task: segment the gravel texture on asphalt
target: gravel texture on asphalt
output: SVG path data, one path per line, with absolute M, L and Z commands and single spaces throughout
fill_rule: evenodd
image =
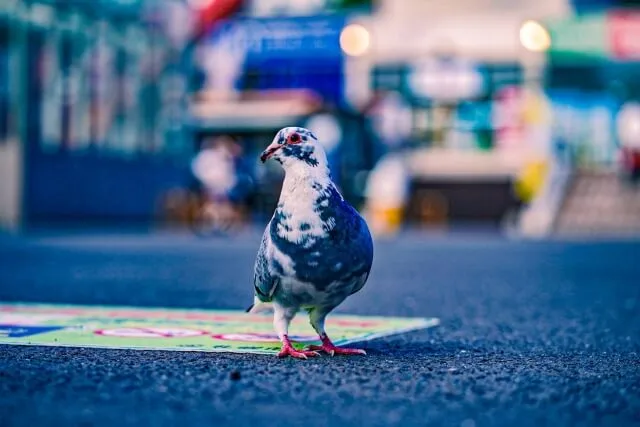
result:
M 440 317 L 442 324 L 436 328 L 366 342 L 367 357 L 322 357 L 304 361 L 235 354 L 0 346 L 0 417 L 2 426 L 80 426 L 271 425 L 344 426 L 433 425 L 469 427 L 490 426 L 640 426 L 640 243 L 631 241 L 564 241 L 518 242 L 481 234 L 443 236 L 411 233 L 377 242 L 373 272 L 367 286 L 338 309 L 345 314 Z M 232 309 L 244 309 L 251 301 L 253 263 L 260 235 L 250 233 L 227 239 L 200 240 L 177 234 L 130 234 L 122 235 L 36 235 L 28 237 L 0 236 L 0 301 Z

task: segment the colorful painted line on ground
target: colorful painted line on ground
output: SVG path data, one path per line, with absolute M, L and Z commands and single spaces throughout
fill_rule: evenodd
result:
M 273 330 L 271 315 L 251 315 L 241 311 L 159 309 L 124 307 L 25 304 L 0 304 L 0 344 L 87 347 L 123 349 L 254 353 L 263 354 L 276 354 L 281 346 Z M 329 316 L 326 325 L 327 331 L 338 346 L 435 326 L 440 322 L 435 318 L 370 317 L 345 315 Z M 296 347 L 318 342 L 316 334 L 308 323 L 307 316 L 301 314 L 292 323 L 290 333 Z

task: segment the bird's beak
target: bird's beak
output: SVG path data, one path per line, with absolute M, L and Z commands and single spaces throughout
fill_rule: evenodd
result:
M 276 151 L 280 149 L 283 145 L 275 143 L 272 143 L 263 151 L 260 157 L 261 162 L 266 162 Z

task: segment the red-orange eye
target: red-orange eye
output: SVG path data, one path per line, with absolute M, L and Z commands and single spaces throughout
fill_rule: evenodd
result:
M 289 136 L 289 143 L 294 144 L 300 143 L 302 140 L 299 134 L 295 133 L 293 133 L 293 134 Z

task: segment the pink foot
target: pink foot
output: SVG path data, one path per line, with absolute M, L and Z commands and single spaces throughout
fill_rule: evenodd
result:
M 366 351 L 362 349 L 345 348 L 341 348 L 334 345 L 328 337 L 325 335 L 321 337 L 322 344 L 321 346 L 313 345 L 306 346 L 304 350 L 317 351 L 323 351 L 328 354 L 332 356 L 336 355 L 366 355 Z
M 283 345 L 281 350 L 278 354 L 278 357 L 283 358 L 289 356 L 300 359 L 306 359 L 309 357 L 313 357 L 321 355 L 317 351 L 307 350 L 299 351 L 294 348 L 293 347 L 287 335 L 285 335 L 283 339 Z

